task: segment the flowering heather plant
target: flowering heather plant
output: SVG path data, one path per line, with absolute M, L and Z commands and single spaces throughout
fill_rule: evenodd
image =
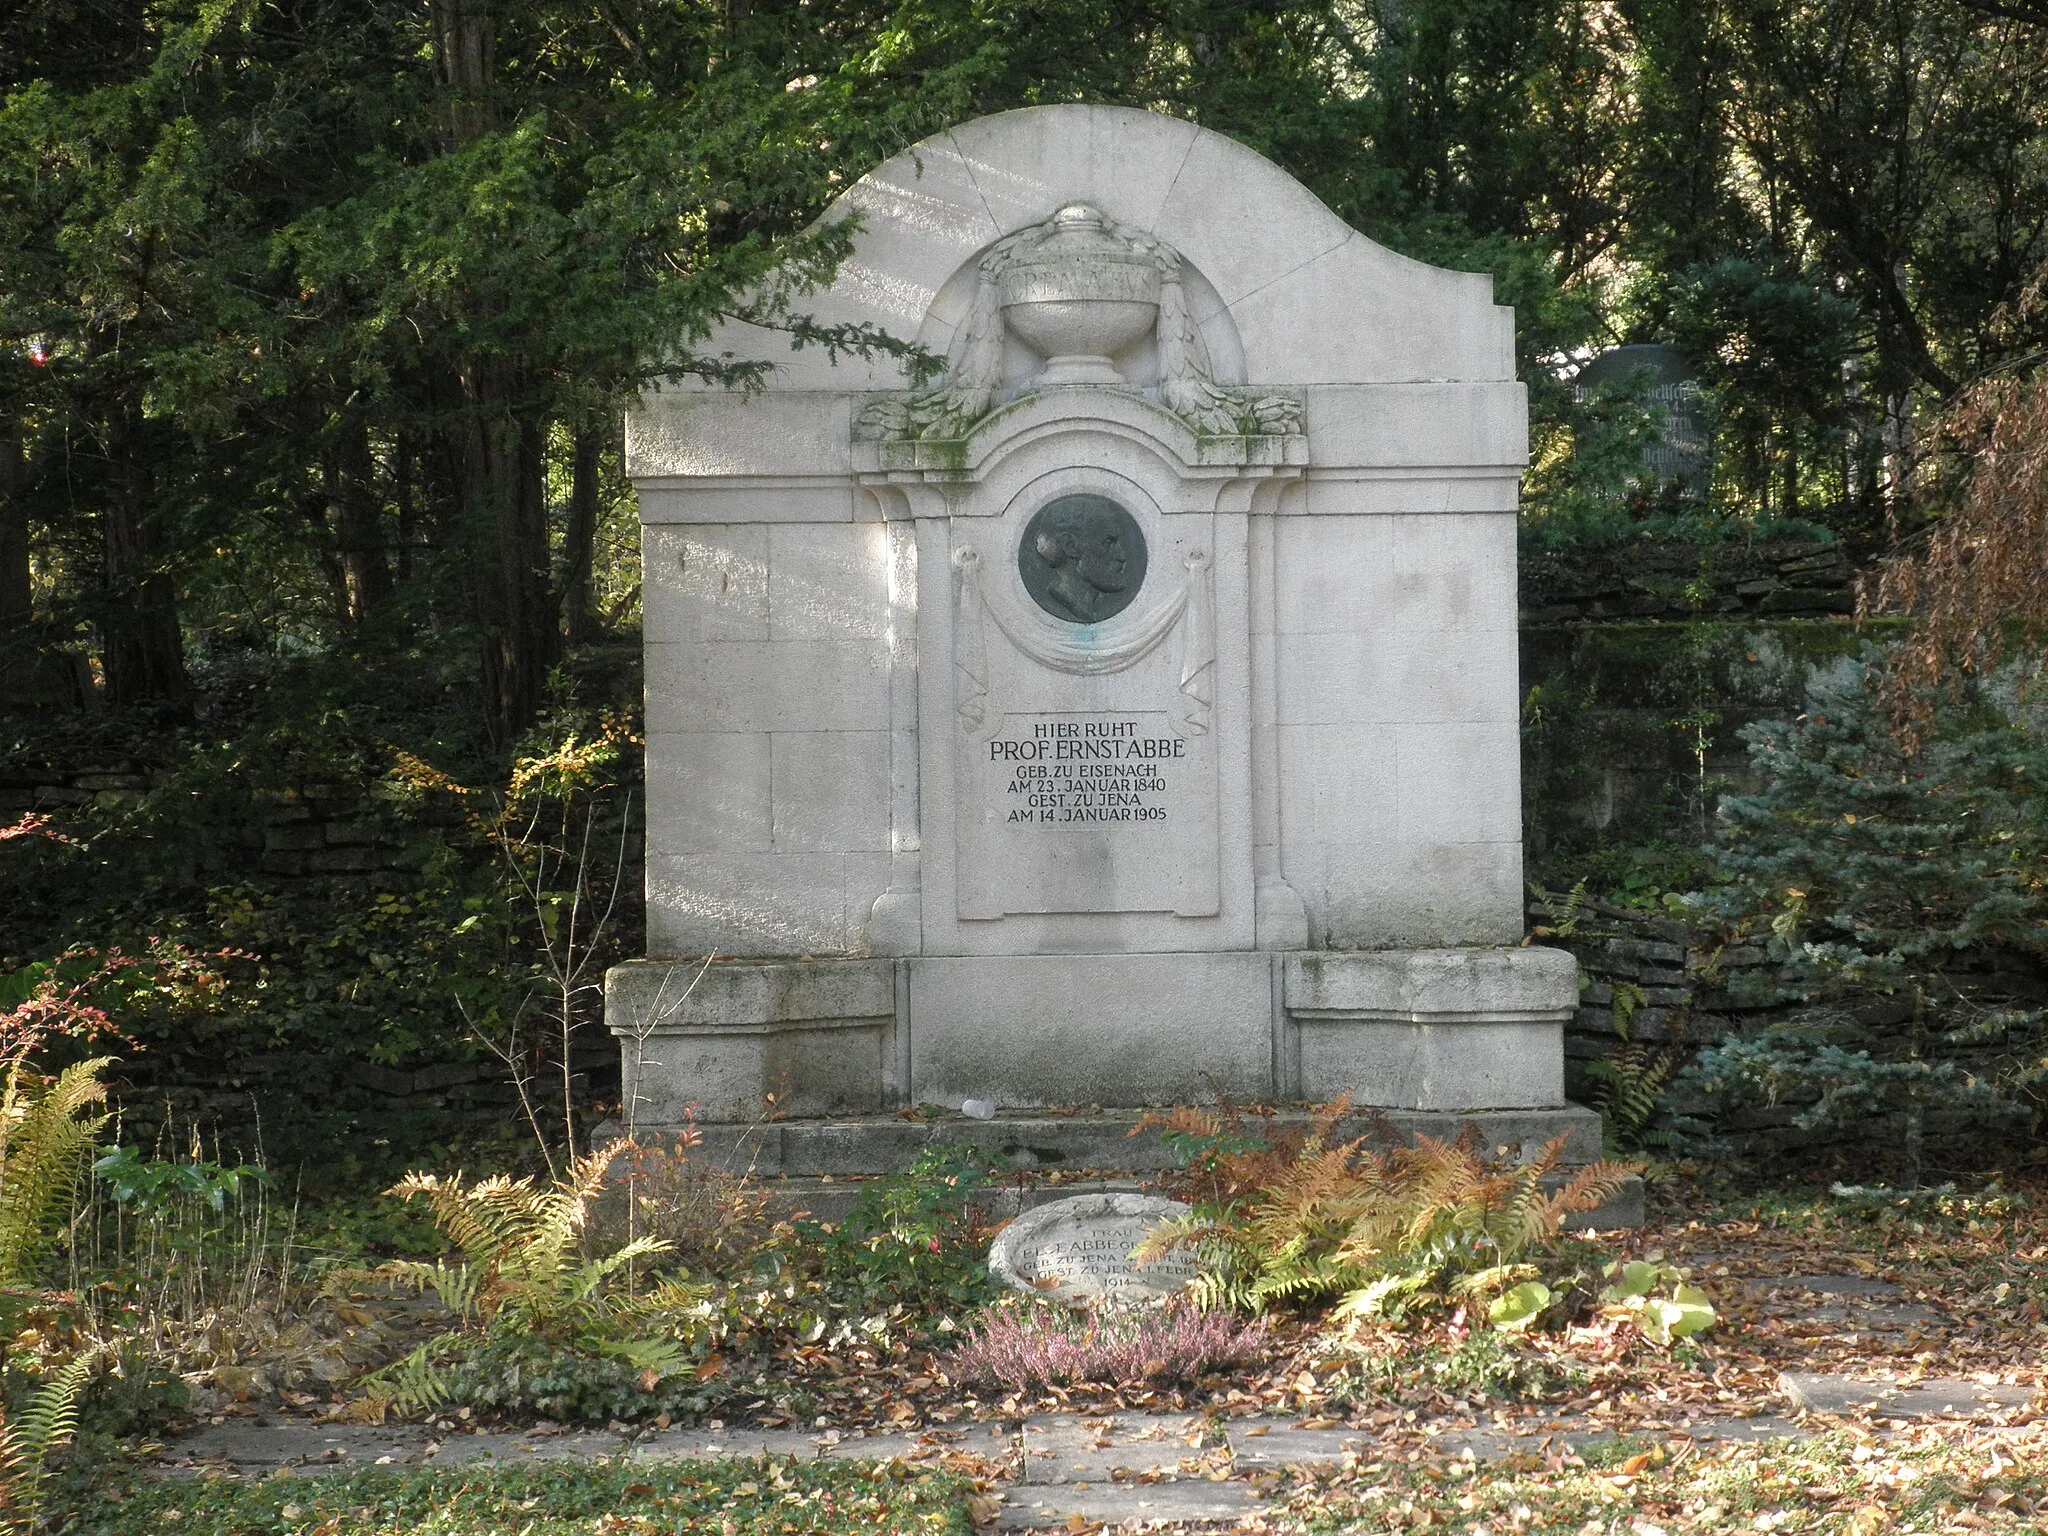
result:
M 996 1383 L 1018 1394 L 1079 1383 L 1189 1382 L 1209 1371 L 1251 1359 L 1267 1347 L 1270 1329 L 1264 1319 L 1246 1320 L 1223 1310 L 1208 1310 L 1177 1298 L 1156 1306 L 1107 1305 L 1081 1313 L 1048 1303 L 1020 1299 L 1000 1302 L 988 1309 L 946 1361 L 950 1374 L 960 1381 Z

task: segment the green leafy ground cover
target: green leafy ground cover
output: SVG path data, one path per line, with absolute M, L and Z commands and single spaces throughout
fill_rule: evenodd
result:
M 2036 1531 L 2048 1514 L 2048 1457 L 2038 1433 L 2013 1438 L 1948 1426 L 1882 1439 L 1849 1426 L 1810 1439 L 1710 1448 L 1682 1439 L 1625 1437 L 1582 1453 L 1550 1448 L 1487 1463 L 1437 1455 L 1358 1459 L 1333 1469 L 1287 1471 L 1264 1481 L 1274 1507 L 1251 1528 L 1327 1536 L 1427 1530 L 1449 1536 L 1651 1536 L 1693 1531 L 1718 1536 L 1931 1536 L 1935 1533 Z M 899 1464 L 759 1460 L 642 1465 L 553 1465 L 437 1473 L 366 1471 L 349 1477 L 111 1483 L 72 1509 L 61 1528 L 78 1536 L 114 1536 L 144 1529 L 214 1536 L 658 1536 L 691 1531 L 741 1536 L 855 1532 L 967 1533 L 979 1502 L 969 1481 L 949 1472 L 910 1471 Z
M 68 1514 L 61 1528 L 73 1536 L 133 1536 L 138 1531 L 176 1532 L 183 1536 L 601 1536 L 664 1536 L 668 1533 L 715 1532 L 723 1536 L 797 1536 L 812 1533 L 968 1533 L 968 1485 L 949 1473 L 907 1470 L 900 1463 L 784 1462 L 763 1458 L 659 1464 L 578 1465 L 558 1463 L 502 1469 L 423 1472 L 365 1471 L 350 1476 L 274 1478 L 257 1484 L 218 1480 L 118 1480 L 91 1491 Z

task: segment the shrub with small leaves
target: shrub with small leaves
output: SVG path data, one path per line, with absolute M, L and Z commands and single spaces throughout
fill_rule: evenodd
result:
M 1156 1305 L 1104 1305 L 1082 1310 L 1022 1297 L 998 1302 L 967 1330 L 966 1338 L 948 1357 L 947 1370 L 963 1382 L 998 1384 L 1019 1396 L 1086 1382 L 1107 1385 L 1190 1383 L 1206 1373 L 1257 1358 L 1270 1345 L 1269 1324 L 1175 1298 Z
M 981 1245 L 975 1240 L 976 1196 L 991 1187 L 991 1170 L 985 1157 L 973 1147 L 942 1143 L 925 1147 L 907 1171 L 867 1183 L 855 1210 L 840 1224 L 806 1221 L 795 1224 L 790 1257 L 797 1265 L 812 1269 L 849 1311 L 964 1309 L 984 1303 L 993 1291 Z
M 1432 1342 L 1415 1349 L 1369 1352 L 1330 1383 L 1333 1397 L 1340 1403 L 1379 1400 L 1403 1401 L 1419 1389 L 1467 1397 L 1528 1401 L 1544 1399 L 1584 1379 L 1584 1371 L 1570 1363 L 1551 1359 L 1510 1336 L 1494 1330 L 1476 1330 L 1445 1345 Z

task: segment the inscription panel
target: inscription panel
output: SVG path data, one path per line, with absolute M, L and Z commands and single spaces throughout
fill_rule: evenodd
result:
M 1155 911 L 1204 916 L 1217 911 L 1217 831 L 1213 737 L 1183 735 L 1167 710 L 1013 712 L 1000 717 L 993 734 L 965 745 L 961 916 L 973 918 L 1017 913 Z
M 988 742 L 989 762 L 997 777 L 1008 774 L 1002 792 L 1010 803 L 1004 824 L 1066 827 L 1163 823 L 1170 821 L 1174 781 L 1189 762 L 1189 741 L 1168 731 L 1164 713 L 1012 716 L 1005 721 L 1010 730 Z
M 1198 1265 L 1191 1255 L 1181 1250 L 1162 1255 L 1141 1270 L 1132 1263 L 1131 1254 L 1157 1223 L 1131 1220 L 1063 1230 L 1034 1245 L 1019 1250 L 1015 1258 L 1019 1270 L 1061 1286 L 1104 1294 L 1133 1289 L 1155 1291 L 1178 1289 L 1198 1277 Z

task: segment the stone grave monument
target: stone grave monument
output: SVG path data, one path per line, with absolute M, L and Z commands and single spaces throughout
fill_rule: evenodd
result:
M 1697 373 L 1682 353 L 1663 344 L 1631 344 L 1605 350 L 1589 360 L 1572 378 L 1574 393 L 1583 402 L 1600 384 L 1623 385 L 1642 380 L 1648 404 L 1663 413 L 1658 436 L 1642 450 L 1643 465 L 1655 482 L 1673 484 L 1684 494 L 1697 500 L 1707 495 L 1712 471 L 1711 443 Z
M 945 369 L 914 389 L 900 364 L 792 348 L 783 334 L 731 322 L 709 350 L 774 364 L 760 392 L 670 386 L 645 396 L 629 421 L 629 462 L 645 523 L 649 956 L 610 973 L 607 1020 L 623 1046 L 630 1121 L 638 1129 L 774 1121 L 751 1144 L 770 1172 L 906 1161 L 925 1130 L 894 1117 L 906 1105 L 999 1107 L 962 1133 L 1084 1160 L 1121 1140 L 1100 1116 L 1174 1101 L 1355 1099 L 1410 1127 L 1450 1132 L 1465 1118 L 1521 1146 L 1570 1131 L 1574 1156 L 1598 1156 L 1596 1120 L 1563 1100 L 1561 1028 L 1577 1002 L 1573 958 L 1523 939 L 1516 620 L 1516 506 L 1527 433 L 1510 310 L 1494 305 L 1488 277 L 1425 267 L 1368 241 L 1250 149 L 1184 122 L 1132 110 L 1062 105 L 1000 114 L 941 133 L 869 173 L 827 215 L 861 219 L 852 255 L 810 312 L 913 339 Z

